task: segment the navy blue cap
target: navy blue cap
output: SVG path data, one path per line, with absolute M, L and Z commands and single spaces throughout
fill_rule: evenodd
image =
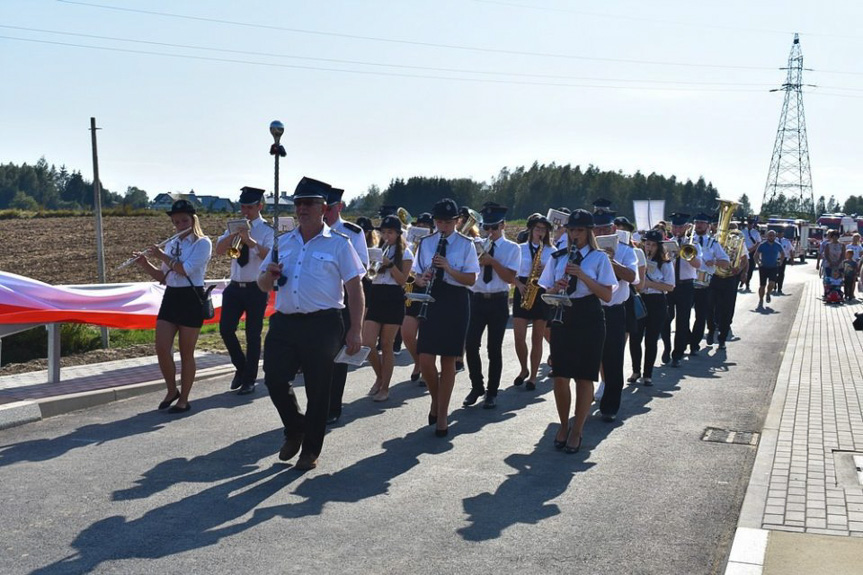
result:
M 570 228 L 576 228 L 581 227 L 593 229 L 595 225 L 594 220 L 594 216 L 586 210 L 582 209 L 575 209 L 570 215 L 565 227 Z
M 260 203 L 266 190 L 246 186 L 241 188 L 241 194 L 238 202 L 243 205 L 251 205 Z
M 399 206 L 391 205 L 381 205 L 379 209 L 379 217 L 384 218 L 387 216 L 396 214 Z
M 401 233 L 402 227 L 401 220 L 395 215 L 390 214 L 384 217 L 380 224 L 379 229 L 390 229 L 395 230 Z
M 669 218 L 673 226 L 682 226 L 687 224 L 689 219 L 689 214 L 676 212 L 671 214 Z
M 710 222 L 712 216 L 704 212 L 700 212 L 694 216 L 693 219 L 694 222 Z
M 482 221 L 483 225 L 492 225 L 497 224 L 503 221 L 508 210 L 507 207 L 496 204 L 488 203 L 482 209 L 480 213 L 482 217 Z
M 433 219 L 446 220 L 456 219 L 460 215 L 460 211 L 455 201 L 449 198 L 444 198 L 433 205 L 432 214 Z
M 592 202 L 595 209 L 595 216 L 597 211 L 607 210 L 611 207 L 612 203 L 611 201 L 604 198 L 598 198 Z
M 327 200 L 326 200 L 328 205 L 336 204 L 341 202 L 345 190 L 331 187 L 328 193 Z
M 374 228 L 373 224 L 370 218 L 362 216 L 356 219 L 356 225 L 360 227 L 364 232 L 368 232 L 373 230 Z
M 597 226 L 609 226 L 613 224 L 614 219 L 617 213 L 613 211 L 598 210 L 593 213 L 594 219 L 594 224 Z
M 329 196 L 331 186 L 324 182 L 307 177 L 303 177 L 298 184 L 292 199 L 307 198 L 315 198 L 320 199 L 326 202 Z
M 650 241 L 658 243 L 662 243 L 665 239 L 665 236 L 658 230 L 649 230 L 641 237 L 642 241 Z
M 427 212 L 422 212 L 417 218 L 414 225 L 422 225 L 433 226 L 433 219 L 431 213 Z
M 167 215 L 172 215 L 176 213 L 187 213 L 192 215 L 196 214 L 196 208 L 192 203 L 185 199 L 179 199 L 174 201 L 172 205 L 171 210 L 166 212 Z
M 538 213 L 533 213 L 527 220 L 527 227 L 529 228 L 535 226 L 533 225 L 541 224 L 545 225 L 549 230 L 553 227 L 550 221 L 543 215 Z
M 630 232 L 635 232 L 635 227 L 628 218 L 624 216 L 620 216 L 615 218 L 613 223 L 617 227 L 622 228 Z

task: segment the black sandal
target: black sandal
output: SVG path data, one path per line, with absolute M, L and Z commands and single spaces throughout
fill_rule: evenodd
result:
M 158 406 L 158 410 L 163 410 L 168 408 L 173 403 L 179 399 L 181 394 L 179 390 L 177 390 L 174 396 L 162 402 Z

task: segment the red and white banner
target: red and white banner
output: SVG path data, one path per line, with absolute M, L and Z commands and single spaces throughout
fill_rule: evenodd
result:
M 165 288 L 163 285 L 152 282 L 95 285 L 90 288 L 55 286 L 6 272 L 0 272 L 0 324 L 55 323 L 59 322 L 84 323 L 108 327 L 128 329 L 154 329 Z M 211 291 L 216 316 L 205 323 L 217 323 L 220 318 L 223 291 L 227 284 L 227 280 Z M 272 314 L 272 298 L 266 314 Z

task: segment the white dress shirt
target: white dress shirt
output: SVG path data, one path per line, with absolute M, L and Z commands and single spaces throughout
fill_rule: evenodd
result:
M 611 263 L 606 253 L 600 250 L 594 250 L 587 245 L 579 250 L 583 257 L 580 266 L 589 278 L 604 286 L 609 286 L 617 290 L 618 284 Z M 565 277 L 565 269 L 569 261 L 566 253 L 557 258 L 552 258 L 545 267 L 538 284 L 547 290 L 553 288 L 555 282 Z M 584 281 L 578 281 L 574 292 L 569 296 L 576 300 L 593 294 Z
M 249 248 L 249 262 L 244 266 L 240 266 L 236 258 L 232 258 L 231 267 L 230 279 L 237 282 L 255 282 L 259 274 L 259 269 L 263 260 L 258 254 L 258 250 Z M 249 222 L 251 227 L 248 235 L 263 248 L 269 251 L 272 250 L 274 239 L 274 231 L 261 216 Z M 218 238 L 217 243 L 230 236 L 230 231 L 227 230 Z M 240 250 L 244 244 L 240 243 Z
M 503 236 L 494 242 L 486 240 L 482 240 L 482 245 L 488 244 L 488 251 L 491 251 L 494 244 L 494 254 L 492 257 L 501 263 L 504 267 L 517 273 L 521 258 L 521 251 L 519 245 Z M 492 269 L 492 278 L 489 283 L 485 283 L 483 278 L 484 270 L 483 266 L 480 266 L 477 279 L 474 285 L 470 287 L 471 291 L 478 293 L 489 293 L 508 292 L 510 284 L 502 279 L 494 269 Z
M 731 261 L 723 248 L 716 239 L 705 234 L 701 235 L 695 234 L 694 241 L 702 250 L 702 256 L 704 262 L 712 260 L 715 261 Z M 715 266 L 702 265 L 702 270 L 711 274 L 715 274 Z
M 467 273 L 480 273 L 480 268 L 476 251 L 473 240 L 457 232 L 453 232 L 446 239 L 447 244 L 445 257 L 453 268 L 457 271 Z M 440 240 L 440 232 L 435 232 L 421 240 L 417 253 L 414 258 L 412 269 L 416 275 L 421 275 L 430 267 Z M 451 276 L 448 272 L 444 272 L 444 282 L 454 286 L 467 287 Z
M 348 239 L 341 235 L 333 232 L 325 223 L 322 231 L 315 237 L 304 243 L 299 228 L 278 237 L 278 251 L 279 263 L 283 264 L 282 275 L 288 279 L 284 285 L 278 287 L 275 306 L 276 310 L 284 314 L 309 313 L 329 309 L 343 309 L 344 284 L 355 277 L 362 277 L 365 272 L 359 257 Z M 260 271 L 264 272 L 271 259 L 269 258 L 260 265 Z
M 617 246 L 615 250 L 614 261 L 629 270 L 635 273 L 634 283 L 639 283 L 638 260 L 634 248 L 629 245 L 618 242 Z M 603 306 L 612 306 L 622 304 L 626 302 L 630 296 L 630 282 L 617 278 L 618 286 L 612 295 L 612 299 L 608 302 L 600 301 Z
M 761 242 L 761 237 L 759 231 L 755 228 L 747 229 L 741 230 L 743 234 L 744 240 L 745 245 L 748 251 L 752 249 L 756 246 Z
M 398 285 L 398 282 L 392 277 L 391 273 L 392 267 L 379 271 L 372 280 L 372 285 Z M 402 257 L 402 262 L 413 262 L 414 256 L 409 248 L 405 247 Z M 395 251 L 393 246 L 386 246 L 382 248 L 384 254 L 392 261 Z
M 518 277 L 529 277 L 531 271 L 533 266 L 533 255 L 531 255 L 531 245 L 528 243 L 519 244 L 520 252 L 520 262 L 517 274 Z M 542 255 L 540 259 L 541 265 L 541 271 L 545 266 L 555 250 L 550 246 L 546 246 L 542 245 L 538 246 L 534 245 L 533 248 L 535 250 L 542 247 Z
M 655 282 L 668 284 L 672 286 L 676 285 L 675 280 L 674 265 L 670 262 L 663 262 L 660 267 L 659 263 L 652 260 L 647 261 L 646 279 Z M 643 294 L 660 294 L 666 292 L 653 288 L 647 287 L 640 292 Z
M 332 229 L 348 237 L 354 249 L 358 255 L 364 267 L 367 269 L 369 264 L 368 248 L 365 233 L 361 230 L 358 232 L 348 228 L 345 225 L 346 222 L 339 217 L 332 227 Z M 356 224 L 352 224 L 357 227 Z
M 793 259 L 793 245 L 789 239 L 784 237 L 779 240 L 779 242 L 783 249 L 784 255 L 786 259 Z
M 186 276 L 170 271 L 168 264 L 162 262 L 161 269 L 166 275 L 165 286 L 170 287 L 189 287 L 189 278 L 193 285 L 200 287 L 204 286 L 204 280 L 208 263 L 212 252 L 212 241 L 207 237 L 197 238 L 190 233 L 181 239 L 172 240 L 162 250 L 172 258 L 176 258 L 183 266 Z

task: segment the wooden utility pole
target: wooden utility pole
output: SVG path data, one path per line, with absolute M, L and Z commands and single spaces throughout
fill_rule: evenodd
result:
M 94 206 L 97 252 L 97 262 L 99 282 L 104 284 L 106 280 L 105 271 L 101 205 L 101 184 L 99 174 L 96 129 L 96 119 L 91 116 L 90 123 L 94 178 L 93 182 L 94 198 Z M 109 346 L 108 328 L 102 326 L 101 331 L 102 348 L 106 350 Z

